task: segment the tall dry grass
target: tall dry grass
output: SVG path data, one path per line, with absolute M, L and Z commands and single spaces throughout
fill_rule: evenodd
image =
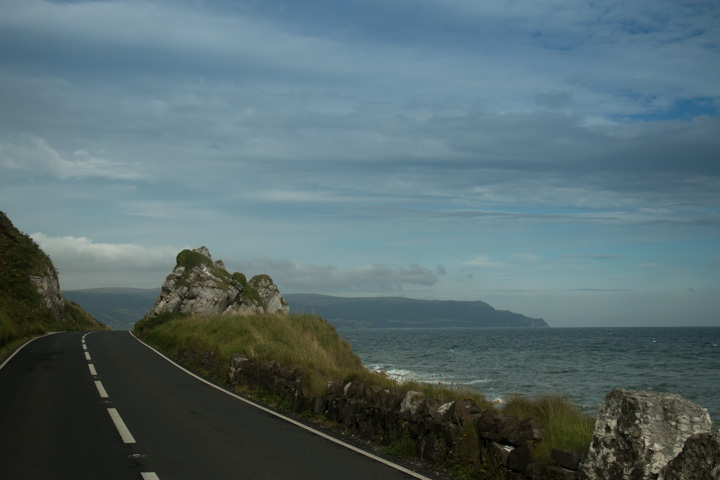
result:
M 344 378 L 363 370 L 362 362 L 353 352 L 349 343 L 337 334 L 334 327 L 318 316 L 306 314 L 287 315 L 262 315 L 242 316 L 220 315 L 207 317 L 191 316 L 163 322 L 142 332 L 145 327 L 141 321 L 138 325 L 142 337 L 174 356 L 179 356 L 188 351 L 201 352 L 210 351 L 216 354 L 220 364 L 227 365 L 233 354 L 241 354 L 261 360 L 276 361 L 281 364 L 296 367 L 308 374 L 309 387 L 319 395 L 327 385 L 327 381 L 337 378 Z

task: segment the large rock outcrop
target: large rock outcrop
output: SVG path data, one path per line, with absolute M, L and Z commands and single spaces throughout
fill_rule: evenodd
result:
M 222 261 L 213 262 L 210 253 L 205 246 L 192 250 L 184 250 L 178 254 L 175 268 L 163 283 L 162 290 L 155 304 L 147 316 L 153 317 L 163 313 L 180 312 L 206 316 L 217 314 L 238 314 L 243 315 L 269 313 L 289 313 L 289 309 L 277 287 L 268 275 L 258 275 L 247 281 L 242 273 L 228 273 Z
M 678 395 L 658 392 L 645 392 L 616 389 L 607 394 L 598 413 L 593 440 L 580 463 L 579 478 L 586 480 L 634 480 L 657 479 L 662 468 L 682 451 L 686 440 L 697 433 L 710 433 L 712 424 L 707 410 L 694 404 Z

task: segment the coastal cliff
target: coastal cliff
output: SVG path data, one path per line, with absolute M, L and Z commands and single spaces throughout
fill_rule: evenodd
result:
M 534 318 L 508 311 L 496 309 L 483 301 L 446 301 L 413 299 L 401 297 L 371 297 L 349 298 L 310 294 L 289 294 L 285 296 L 291 307 L 292 313 L 314 313 L 321 316 L 337 327 L 348 328 L 467 328 L 494 327 L 549 327 L 543 318 Z
M 213 261 L 209 250 L 204 246 L 197 249 L 180 251 L 176 259 L 176 265 L 163 284 L 161 292 L 154 305 L 146 317 L 151 318 L 164 313 L 186 313 L 203 316 L 218 314 L 232 314 L 245 315 L 271 313 L 289 314 L 289 307 L 270 277 L 264 274 L 256 276 L 247 281 L 245 275 L 237 272 L 231 274 L 226 270 L 222 260 Z

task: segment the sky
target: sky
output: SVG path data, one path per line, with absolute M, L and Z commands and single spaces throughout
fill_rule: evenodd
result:
M 182 249 L 204 246 L 232 272 L 270 275 L 283 293 L 315 293 L 342 296 L 393 296 L 445 300 L 483 300 L 495 307 L 545 319 L 552 326 L 720 326 L 720 1 L 395 0 L 246 0 L 64 1 L 0 0 L 0 208 L 54 260 L 63 290 L 103 287 L 159 288 Z

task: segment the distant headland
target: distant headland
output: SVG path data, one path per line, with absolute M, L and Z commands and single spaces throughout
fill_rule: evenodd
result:
M 496 327 L 549 327 L 542 318 L 533 318 L 517 313 L 496 309 L 483 301 L 450 301 L 413 299 L 401 297 L 370 297 L 352 298 L 310 294 L 288 294 L 284 295 L 292 313 L 314 313 L 324 318 L 336 327 L 357 328 L 473 328 Z

